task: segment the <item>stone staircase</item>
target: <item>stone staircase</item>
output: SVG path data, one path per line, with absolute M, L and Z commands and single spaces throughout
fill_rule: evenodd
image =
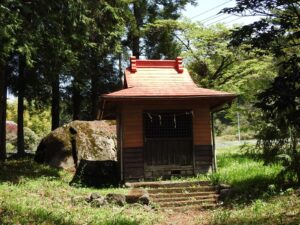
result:
M 183 210 L 198 210 L 212 208 L 216 207 L 218 202 L 219 195 L 217 187 L 209 184 L 210 183 L 205 181 L 191 182 L 175 182 L 164 181 L 160 182 L 147 182 L 127 183 L 126 185 L 136 190 L 139 189 L 143 189 L 147 191 L 151 200 L 151 202 L 158 206 L 162 209 Z

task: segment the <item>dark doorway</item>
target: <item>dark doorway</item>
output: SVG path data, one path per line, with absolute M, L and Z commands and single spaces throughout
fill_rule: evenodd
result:
M 144 113 L 144 132 L 145 154 L 145 160 L 146 166 L 187 166 L 192 165 L 193 157 L 192 152 L 193 146 L 192 133 L 193 135 L 192 124 L 192 111 L 188 110 L 189 111 L 149 111 Z

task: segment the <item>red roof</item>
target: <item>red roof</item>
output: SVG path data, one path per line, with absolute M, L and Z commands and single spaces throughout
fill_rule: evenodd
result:
M 233 99 L 235 95 L 230 93 L 197 87 L 190 76 L 187 70 L 182 67 L 182 59 L 178 57 L 176 60 L 136 60 L 135 57 L 131 57 L 131 66 L 125 70 L 125 86 L 122 90 L 103 95 L 101 96 L 105 99 L 116 99 L 153 98 L 208 98 L 208 97 Z

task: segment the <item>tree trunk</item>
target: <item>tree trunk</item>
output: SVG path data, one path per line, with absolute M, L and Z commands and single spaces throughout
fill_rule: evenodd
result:
M 77 79 L 74 79 L 73 84 L 72 90 L 73 92 L 72 101 L 73 99 L 73 120 L 77 120 L 80 119 L 80 115 L 81 101 L 80 91 L 78 83 L 76 80 Z
M 52 87 L 52 106 L 51 110 L 52 120 L 52 130 L 53 130 L 59 127 L 60 119 L 60 98 L 59 81 L 59 74 L 57 73 L 53 75 L 53 80 L 51 85 Z
M 7 74 L 4 65 L 0 65 L 0 161 L 4 161 L 6 158 L 6 113 L 7 85 Z
M 97 113 L 99 109 L 98 109 L 99 107 L 98 102 L 99 98 L 98 93 L 99 95 L 97 84 L 97 76 L 93 74 L 91 78 L 91 99 L 92 103 L 91 118 L 92 120 L 96 120 L 97 118 Z
M 18 126 L 17 133 L 17 153 L 20 157 L 25 155 L 24 142 L 24 100 L 25 80 L 25 74 L 26 60 L 24 56 L 19 56 L 19 68 L 18 87 L 18 97 L 17 122 Z
M 136 59 L 139 59 L 140 55 L 140 51 L 139 47 L 140 43 L 139 37 L 133 37 L 132 44 L 132 52 L 134 57 L 135 55 Z
M 297 127 L 293 127 L 292 130 L 291 140 L 292 146 L 293 157 L 295 161 L 293 164 L 295 173 L 296 173 L 298 181 L 299 186 L 300 184 L 300 152 L 298 152 L 298 134 Z
M 136 1 L 133 5 L 133 12 L 136 22 L 136 26 L 137 32 L 133 32 L 132 41 L 132 50 L 133 56 L 135 56 L 138 60 L 140 56 L 140 29 L 143 25 L 142 11 L 141 7 L 140 2 Z

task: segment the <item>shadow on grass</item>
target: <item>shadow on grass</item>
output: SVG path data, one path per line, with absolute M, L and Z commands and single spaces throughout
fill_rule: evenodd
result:
M 218 163 L 220 168 L 220 172 L 216 174 L 217 182 L 224 182 L 224 177 L 221 176 L 226 176 L 225 182 L 229 182 L 232 188 L 230 194 L 224 201 L 225 205 L 231 205 L 232 203 L 236 203 L 240 204 L 249 203 L 257 199 L 267 199 L 272 196 L 279 193 L 285 186 L 287 186 L 282 178 L 282 174 L 280 173 L 282 170 L 280 166 L 272 165 L 263 165 L 262 156 L 258 154 L 234 154 L 226 154 L 221 156 Z
M 32 157 L 26 157 L 28 158 L 24 158 L 16 160 L 12 159 L 13 160 L 8 160 L 4 162 L 0 162 L 0 182 L 6 182 L 19 183 L 20 179 L 22 178 L 26 178 L 35 179 L 43 176 L 60 178 L 59 171 L 59 169 L 53 168 L 49 168 L 51 167 L 39 164 L 38 164 L 33 161 Z
M 276 213 L 270 217 L 269 215 L 263 216 L 254 215 L 249 217 L 245 216 L 243 216 L 236 218 L 231 218 L 227 216 L 215 219 L 212 224 L 221 225 L 230 225 L 234 224 L 245 225 L 255 225 L 260 224 L 269 225 L 280 224 L 291 225 L 295 225 L 299 223 L 300 219 L 300 214 L 289 216 L 285 213 Z
M 44 209 L 40 208 L 36 210 L 30 210 L 22 208 L 17 207 L 12 209 L 11 206 L 9 209 L 4 207 L 0 208 L 0 224 L 8 224 L 6 225 L 15 224 L 30 224 L 35 225 L 42 224 L 65 225 L 69 225 L 82 224 L 82 221 L 75 221 L 71 218 L 66 220 L 65 214 L 60 213 L 56 214 Z M 136 225 L 141 224 L 134 220 L 124 217 L 122 215 L 103 221 L 97 221 L 91 222 L 91 224 L 112 225 Z

